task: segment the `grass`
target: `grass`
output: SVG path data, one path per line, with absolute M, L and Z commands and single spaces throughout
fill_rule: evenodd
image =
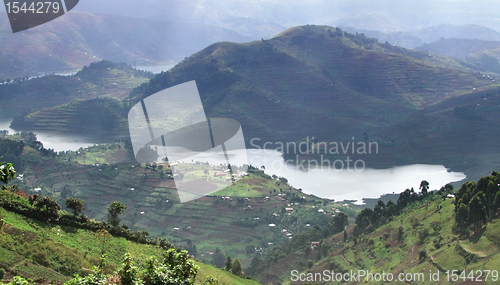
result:
M 86 270 L 97 264 L 103 250 L 107 255 L 107 266 L 105 271 L 110 273 L 118 269 L 121 265 L 121 260 L 126 252 L 130 253 L 137 265 L 143 264 L 145 260 L 151 256 L 161 257 L 163 252 L 160 248 L 149 245 L 138 244 L 121 238 L 112 238 L 104 242 L 95 233 L 85 230 L 68 227 L 52 226 L 5 210 L 0 208 L 2 217 L 7 223 L 0 235 L 0 267 L 4 268 L 11 274 L 19 275 L 25 278 L 40 279 L 65 282 L 75 273 L 85 274 Z M 196 281 L 200 283 L 209 275 L 220 279 L 223 284 L 240 284 L 245 285 L 258 284 L 254 281 L 237 277 L 228 272 L 220 270 L 212 266 L 197 261 L 196 263 L 200 268 Z

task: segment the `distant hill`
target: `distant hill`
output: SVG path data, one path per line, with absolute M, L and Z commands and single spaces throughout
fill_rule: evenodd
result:
M 34 76 L 45 73 L 74 71 L 90 63 L 104 59 L 120 62 L 126 62 L 133 65 L 151 65 L 172 64 L 177 62 L 204 47 L 215 42 L 224 41 L 244 42 L 249 39 L 229 30 L 200 24 L 178 23 L 162 20 L 150 20 L 116 15 L 94 14 L 72 11 L 72 12 L 51 22 L 33 29 L 14 34 L 11 32 L 7 16 L 3 13 L 0 18 L 0 63 L 8 63 L 0 65 L 0 79 L 19 77 Z
M 340 27 L 351 33 L 362 33 L 369 37 L 377 38 L 381 42 L 388 42 L 395 45 L 407 48 L 414 48 L 419 49 L 424 45 L 431 45 L 430 53 L 433 47 L 438 48 L 434 46 L 444 44 L 443 39 L 455 41 L 454 43 L 457 44 L 456 40 L 477 40 L 478 43 L 483 43 L 485 41 L 491 41 L 495 42 L 500 41 L 500 33 L 492 29 L 477 25 L 461 25 L 442 24 L 423 28 L 416 30 L 409 30 L 393 32 L 372 30 L 349 27 Z M 474 41 L 463 41 L 459 43 L 465 45 L 465 47 L 459 46 L 454 46 L 453 49 L 459 49 L 463 48 L 468 49 Z M 456 51 L 448 51 L 444 53 L 444 47 L 442 52 L 433 52 L 435 53 L 451 56 L 455 56 Z
M 136 86 L 145 82 L 153 76 L 152 74 L 134 69 L 125 64 L 119 64 L 106 61 L 102 61 L 85 67 L 74 75 L 68 76 L 49 75 L 32 79 L 26 80 L 26 78 L 11 78 L 9 84 L 0 79 L 0 92 L 0 118 L 7 119 L 40 111 L 41 109 L 55 106 L 79 100 L 83 100 L 92 99 L 98 97 L 108 97 L 118 99 L 123 99 L 127 98 L 129 92 Z M 22 123 L 19 127 L 23 127 Z
M 418 50 L 423 50 L 427 51 L 431 53 L 460 58 L 464 58 L 474 53 L 482 52 L 486 50 L 494 49 L 500 47 L 500 41 L 488 41 L 472 39 L 442 38 L 437 41 L 414 48 Z

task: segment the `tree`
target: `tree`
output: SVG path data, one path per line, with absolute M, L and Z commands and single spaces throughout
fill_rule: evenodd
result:
M 44 216 L 47 220 L 52 219 L 57 219 L 59 216 L 58 211 L 62 209 L 61 208 L 60 206 L 53 198 L 49 197 L 41 196 L 43 197 L 40 197 L 36 200 L 35 207 L 39 212 L 43 213 Z
M 78 198 L 68 198 L 65 203 L 67 208 L 71 209 L 73 213 L 74 216 L 79 216 L 85 209 L 84 204 L 82 200 Z
M 494 202 L 493 206 L 494 205 L 495 212 L 496 210 L 497 212 L 499 208 L 500 210 L 500 192 L 497 192 L 495 196 Z
M 238 258 L 237 257 L 234 261 L 232 266 L 231 271 L 234 275 L 241 276 L 243 275 L 242 266 L 242 265 Z
M 216 266 L 218 268 L 223 268 L 225 264 L 225 258 L 223 254 L 218 247 L 217 247 L 212 257 L 212 264 Z
M 103 229 L 99 229 L 95 235 L 99 240 L 101 244 L 101 255 L 104 255 L 106 250 L 107 244 L 107 242 L 111 240 L 112 239 L 112 235 L 107 231 Z
M 427 195 L 429 187 L 429 182 L 425 180 L 423 180 L 423 182 L 422 180 L 419 188 L 424 196 Z
M 108 223 L 112 225 L 114 227 L 118 227 L 120 220 L 117 215 L 122 215 L 127 207 L 123 204 L 117 201 L 114 201 L 109 205 L 108 210 Z
M 344 239 L 344 243 L 345 241 L 346 243 L 348 238 L 346 230 L 344 230 L 344 237 L 343 235 Z
M 348 220 L 347 215 L 346 215 L 342 212 L 340 213 L 338 213 L 332 220 L 330 224 L 331 224 L 329 228 L 330 228 L 330 234 L 335 234 L 340 232 L 343 231 L 348 224 Z
M 225 264 L 225 270 L 227 271 L 231 271 L 232 267 L 232 260 L 230 256 L 227 256 Z
M 481 192 L 477 193 L 472 199 L 469 204 L 469 216 L 470 222 L 474 224 L 474 227 L 475 231 L 479 230 L 483 224 L 487 221 L 487 210 L 478 194 L 483 193 Z
M 122 285 L 132 285 L 137 284 L 137 281 L 136 276 L 138 272 L 138 270 L 136 266 L 134 266 L 131 255 L 128 253 L 126 253 L 125 257 L 122 263 L 122 267 L 118 272 L 119 277 L 120 275 L 120 281 Z

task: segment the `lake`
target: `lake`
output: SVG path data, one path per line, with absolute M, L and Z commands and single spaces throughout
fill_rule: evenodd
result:
M 135 66 L 134 68 L 138 69 L 139 70 L 143 70 L 151 72 L 154 74 L 158 74 L 162 72 L 162 71 L 166 71 L 170 69 L 176 65 L 177 64 L 170 64 L 168 65 L 162 65 L 144 66 Z
M 399 193 L 412 186 L 418 192 L 421 180 L 425 180 L 429 182 L 431 190 L 438 189 L 448 183 L 459 181 L 466 178 L 465 173 L 451 172 L 442 165 L 427 165 L 419 164 L 393 167 L 386 169 L 374 169 L 366 168 L 360 171 L 354 170 L 316 167 L 303 172 L 296 164 L 285 164 L 279 152 L 248 150 L 249 163 L 259 168 L 263 165 L 267 174 L 273 174 L 288 179 L 289 184 L 297 188 L 302 188 L 303 192 L 323 198 L 333 199 L 337 201 L 348 200 L 356 200 L 355 204 L 362 204 L 362 198 L 378 198 L 385 194 Z
M 291 186 L 302 188 L 303 192 L 309 194 L 338 201 L 345 200 L 356 200 L 356 204 L 361 204 L 363 198 L 377 198 L 385 194 L 399 193 L 412 186 L 417 191 L 422 180 L 428 180 L 431 190 L 438 189 L 448 183 L 459 181 L 466 178 L 465 173 L 451 172 L 442 165 L 424 165 L 420 164 L 394 167 L 386 169 L 373 169 L 367 168 L 361 171 L 354 170 L 327 168 L 313 168 L 306 171 L 301 170 L 295 165 L 285 164 L 279 151 L 249 149 L 228 155 L 240 155 L 246 152 L 248 163 L 259 168 L 264 165 L 266 174 L 287 178 Z M 109 142 L 109 138 L 89 137 L 63 134 L 51 132 L 36 131 L 38 139 L 43 143 L 45 148 L 51 148 L 56 151 L 77 150 L 81 147 L 86 147 L 101 143 Z M 9 128 L 10 121 L 1 121 L 0 130 L 7 130 L 11 133 L 17 132 Z

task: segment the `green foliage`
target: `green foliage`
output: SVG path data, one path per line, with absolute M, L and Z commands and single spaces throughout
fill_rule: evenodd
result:
M 82 200 L 78 198 L 67 198 L 66 201 L 66 207 L 72 210 L 74 216 L 79 216 L 83 212 L 85 208 Z
M 212 264 L 216 266 L 218 268 L 223 268 L 225 265 L 225 257 L 224 255 L 220 250 L 218 246 L 212 256 Z
M 14 179 L 16 176 L 16 172 L 14 168 L 11 163 L 8 163 L 0 162 L 0 181 L 6 184 L 12 179 Z
M 491 175 L 480 178 L 477 182 L 465 182 L 455 194 L 455 219 L 457 227 L 462 233 L 466 233 L 469 228 L 473 225 L 474 231 L 478 231 L 488 220 L 493 214 L 497 212 L 500 207 L 500 196 L 497 194 L 500 193 L 500 175 L 497 171 L 493 171 Z
M 113 201 L 109 206 L 108 209 L 108 223 L 114 227 L 118 227 L 120 220 L 118 217 L 119 214 L 122 215 L 127 207 L 123 204 L 117 201 Z
M 232 266 L 231 271 L 234 275 L 241 276 L 243 275 L 242 265 L 239 259 L 237 258 L 236 258 L 233 263 Z
M 227 271 L 231 271 L 233 263 L 231 257 L 229 256 L 227 256 L 225 264 L 225 270 Z

